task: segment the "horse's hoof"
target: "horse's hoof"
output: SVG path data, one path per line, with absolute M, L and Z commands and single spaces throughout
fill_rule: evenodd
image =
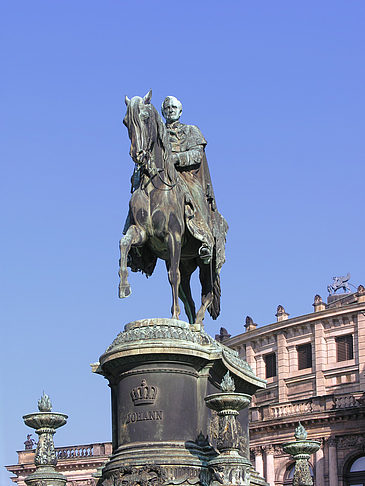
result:
M 119 285 L 119 298 L 124 298 L 128 297 L 131 293 L 131 289 L 130 285 L 123 286 Z

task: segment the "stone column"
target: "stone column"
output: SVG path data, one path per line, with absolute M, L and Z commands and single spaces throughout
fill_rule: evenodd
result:
M 316 378 L 315 387 L 316 385 L 316 395 L 319 396 L 325 395 L 325 380 L 323 374 L 323 369 L 326 364 L 327 358 L 327 354 L 326 343 L 324 335 L 324 330 L 323 323 L 319 321 L 315 323 L 314 330 L 314 361 L 313 365 Z
M 266 375 L 265 370 L 265 365 L 263 355 L 259 355 L 257 356 L 256 357 L 256 373 L 259 378 L 265 379 Z
M 332 363 L 336 363 L 336 346 L 335 337 L 331 337 L 333 336 L 327 338 L 327 362 L 328 364 Z
M 288 352 L 286 346 L 286 339 L 284 333 L 279 333 L 277 336 L 277 352 L 278 368 L 277 372 L 278 376 L 278 388 L 279 402 L 283 402 L 287 401 L 287 388 L 285 380 L 289 376 L 289 371 Z
M 265 478 L 267 482 L 268 482 L 270 486 L 275 486 L 275 479 L 274 458 L 274 447 L 272 446 L 267 446 L 265 447 L 266 471 L 266 476 Z
M 297 371 L 298 369 L 298 363 L 296 346 L 294 345 L 292 345 L 288 347 L 289 363 L 290 372 Z
M 330 486 L 338 486 L 338 481 L 337 458 L 337 454 L 336 439 L 332 437 L 328 439 L 328 446 L 329 468 L 329 482 Z
M 365 315 L 360 311 L 357 315 L 357 319 L 358 347 L 359 372 L 360 382 L 360 391 L 365 392 Z
M 256 370 L 256 366 L 255 353 L 251 342 L 247 342 L 249 343 L 246 343 L 246 360 L 247 362 L 250 366 L 255 374 L 257 373 Z
M 259 475 L 263 477 L 264 475 L 263 453 L 263 452 L 261 447 L 256 447 L 253 449 L 253 453 L 255 458 L 255 468 Z
M 323 447 L 324 445 L 322 440 L 321 446 L 315 454 L 315 485 L 318 486 L 325 486 L 324 479 L 324 456 Z

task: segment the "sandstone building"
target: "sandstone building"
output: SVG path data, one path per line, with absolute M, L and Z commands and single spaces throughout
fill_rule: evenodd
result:
M 252 457 L 257 471 L 262 473 L 271 486 L 292 484 L 293 462 L 282 450 L 282 444 L 293 439 L 294 430 L 300 420 L 308 432 L 308 438 L 322 441 L 322 447 L 312 458 L 311 463 L 316 486 L 365 486 L 365 288 L 359 285 L 357 293 L 330 295 L 326 305 L 318 294 L 313 301 L 314 312 L 291 319 L 282 306 L 277 309 L 277 322 L 259 328 L 248 316 L 246 320 L 246 332 L 233 337 L 221 333 L 221 341 L 237 350 L 242 358 L 246 360 L 258 376 L 267 380 L 267 389 L 256 394 L 250 410 L 250 442 Z

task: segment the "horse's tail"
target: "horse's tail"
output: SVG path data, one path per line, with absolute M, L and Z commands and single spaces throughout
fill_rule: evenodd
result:
M 220 281 L 220 277 L 218 273 L 215 273 L 215 276 L 213 284 L 213 299 L 211 304 L 208 308 L 208 311 L 213 320 L 217 319 L 220 313 L 220 304 L 221 292 Z

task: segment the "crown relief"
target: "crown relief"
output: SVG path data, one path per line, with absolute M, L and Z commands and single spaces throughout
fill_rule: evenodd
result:
M 130 394 L 135 406 L 142 405 L 153 404 L 157 395 L 158 390 L 156 386 L 147 385 L 146 379 L 143 379 L 140 386 L 136 387 L 131 390 Z

